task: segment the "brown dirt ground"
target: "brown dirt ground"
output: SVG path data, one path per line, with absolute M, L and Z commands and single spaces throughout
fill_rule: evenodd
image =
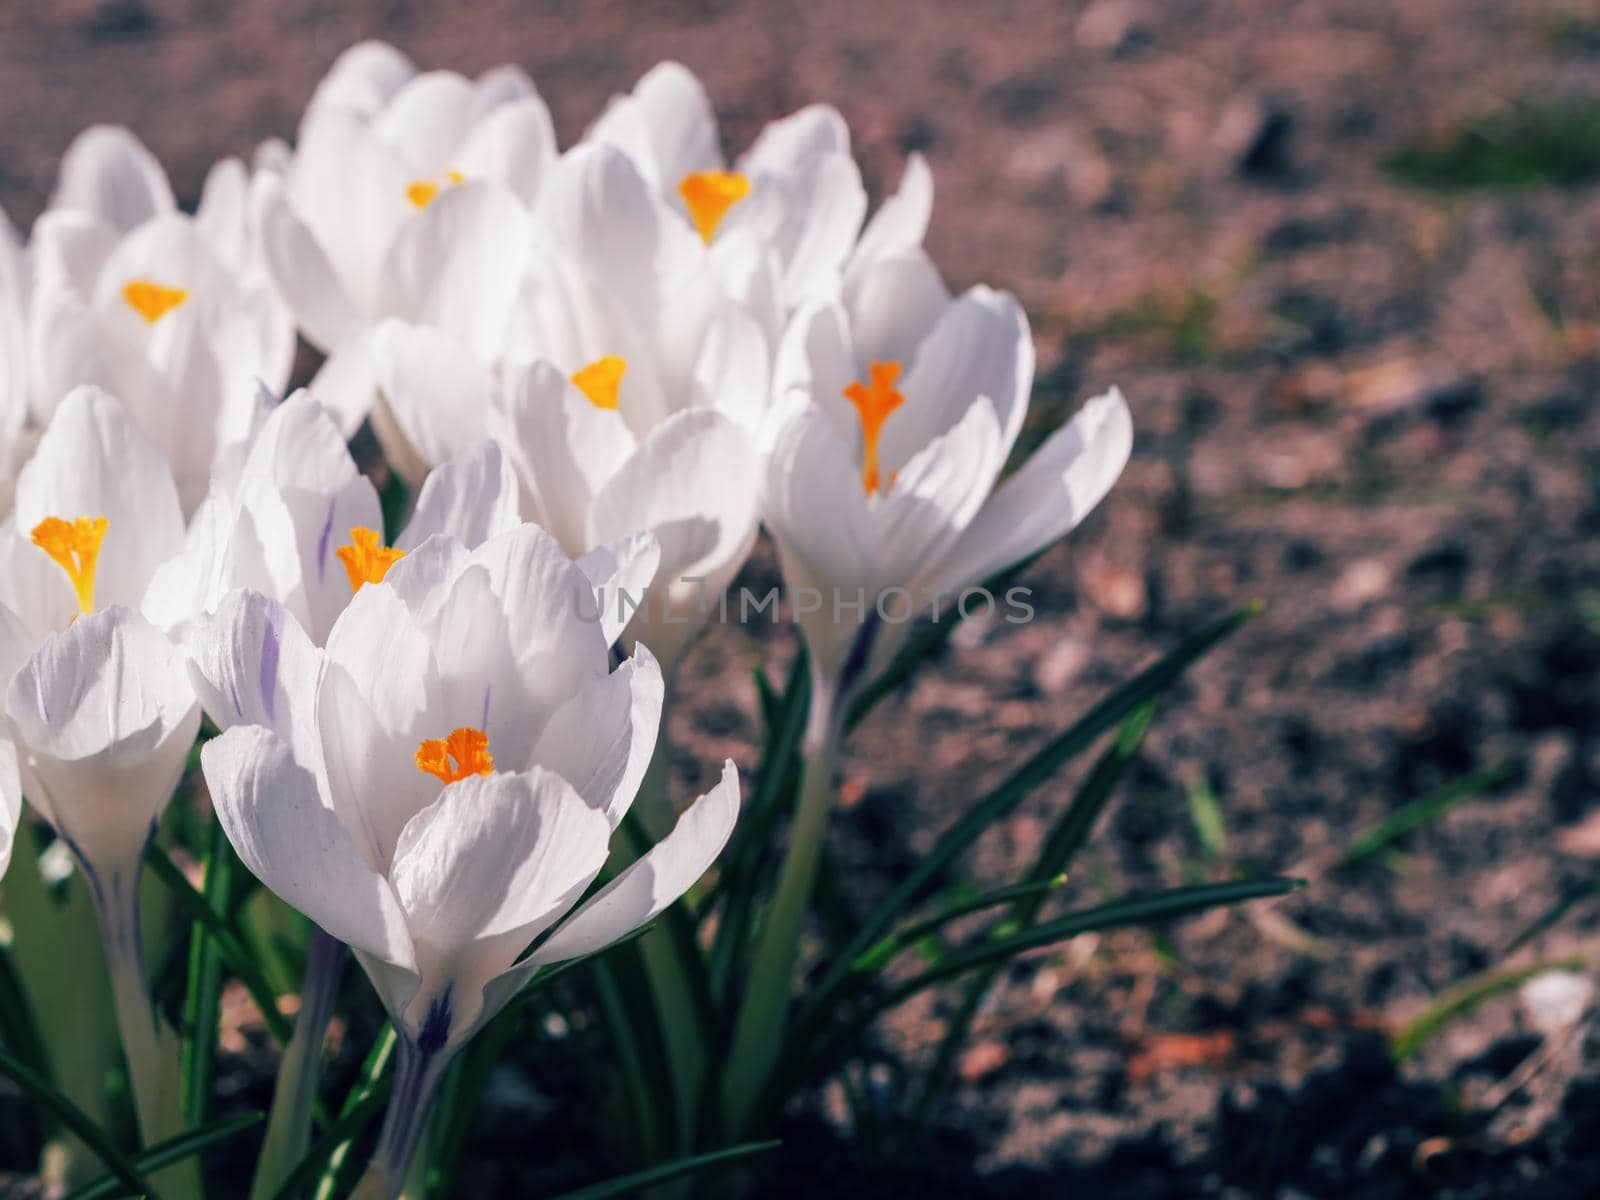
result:
M 1114 381 L 1130 396 L 1139 432 L 1132 465 L 1100 514 L 1029 573 L 1040 618 L 1029 626 L 974 625 L 854 738 L 835 851 L 847 897 L 868 901 L 976 795 L 1118 679 L 1227 607 L 1261 596 L 1268 612 L 1197 671 L 1166 707 L 1068 899 L 1216 875 L 1234 864 L 1293 871 L 1437 784 L 1507 758 L 1522 765 L 1515 780 L 1412 837 L 1399 858 L 1326 877 L 1271 911 L 1292 926 L 1232 914 L 1093 941 L 1019 964 L 995 993 L 931 1147 L 912 1164 L 874 1165 L 823 1122 L 795 1125 L 778 1194 L 959 1195 L 1567 1197 L 1600 1192 L 1596 1037 L 1542 1038 L 1515 996 L 1490 1001 L 1395 1069 L 1382 1037 L 1455 983 L 1500 964 L 1591 950 L 1598 918 L 1583 909 L 1511 961 L 1504 946 L 1567 889 L 1590 883 L 1600 762 L 1600 419 L 1590 398 L 1600 374 L 1599 192 L 1548 187 L 1441 195 L 1398 185 L 1379 165 L 1395 147 L 1510 101 L 1600 89 L 1600 9 L 1568 0 L 1098 0 L 1088 3 L 563 4 L 170 0 L 0 4 L 0 201 L 20 220 L 37 212 L 67 139 L 89 120 L 125 121 L 149 142 L 190 198 L 212 158 L 291 131 L 299 107 L 338 49 L 361 36 L 387 36 L 426 63 L 473 71 L 510 59 L 533 72 L 568 143 L 604 100 L 660 57 L 680 57 L 708 82 L 735 150 L 767 119 L 821 97 L 844 110 L 873 188 L 891 186 L 909 149 L 927 152 L 939 185 L 930 246 L 954 284 L 989 281 L 1016 289 L 1036 321 L 1043 406 L 1053 413 Z M 758 728 L 746 673 L 755 653 L 783 660 L 788 640 L 719 630 L 689 660 L 671 727 L 685 793 L 727 752 L 750 765 Z M 534 1081 L 542 1110 L 514 1088 L 486 1120 L 471 1159 L 484 1189 L 562 1176 L 528 1167 L 530 1146 L 573 1147 L 559 1074 Z M 1069 793 L 1069 775 L 982 843 L 973 875 L 992 884 L 1014 876 Z M 934 1002 L 905 1012 L 883 1031 L 884 1063 L 918 1062 L 944 1010 Z M 1226 854 L 1208 856 L 1187 813 L 1186 789 L 1205 780 L 1226 819 Z

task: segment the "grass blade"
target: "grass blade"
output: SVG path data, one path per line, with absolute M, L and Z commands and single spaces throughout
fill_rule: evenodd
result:
M 1418 1052 L 1425 1043 L 1456 1019 L 1468 1014 L 1489 999 L 1514 991 L 1531 979 L 1553 970 L 1582 971 L 1588 969 L 1589 961 L 1580 955 L 1544 961 L 1517 968 L 1492 970 L 1473 977 L 1447 990 L 1423 1011 L 1390 1037 L 1390 1055 L 1398 1062 L 1404 1062 Z
M 40 1078 L 54 1084 L 54 1079 L 43 1039 L 30 1001 L 9 948 L 0 949 L 0 1038 L 11 1053 Z
M 1600 880 L 1564 892 L 1555 903 L 1510 942 L 1500 956 L 1504 958 L 1516 952 L 1556 925 L 1571 911 L 1585 902 L 1600 896 Z
M 158 1193 L 137 1167 L 117 1149 L 103 1130 L 75 1104 L 48 1082 L 12 1056 L 0 1051 L 0 1071 L 14 1082 L 37 1104 L 45 1108 L 67 1129 L 77 1136 L 83 1143 L 130 1194 L 146 1196 L 156 1200 Z
M 1336 860 L 1334 867 L 1346 868 L 1373 856 L 1407 834 L 1438 818 L 1456 805 L 1506 781 L 1515 775 L 1519 768 L 1514 762 L 1506 761 L 1448 784 L 1425 796 L 1406 804 L 1355 837 Z
M 990 891 L 960 902 L 932 916 L 916 921 L 889 935 L 856 959 L 851 970 L 858 974 L 876 974 L 891 960 L 930 936 L 935 935 L 951 922 L 984 910 L 1014 903 L 1033 896 L 1044 896 L 1066 882 L 1065 874 L 1037 882 L 1029 881 Z
M 153 1146 L 133 1157 L 130 1162 L 136 1169 L 152 1172 L 197 1154 L 209 1147 L 261 1122 L 266 1114 L 259 1112 L 249 1112 L 221 1119 L 202 1128 L 189 1131 Z M 115 1178 L 104 1178 L 70 1193 L 61 1200 L 102 1200 L 131 1194 L 125 1183 Z
M 214 1070 L 215 1044 L 219 1021 L 222 985 L 222 962 L 213 939 L 208 938 L 200 921 L 194 921 L 191 927 L 187 983 L 181 1031 L 182 1105 L 185 1118 L 192 1127 L 203 1124 L 208 1116 Z M 218 820 L 212 819 L 205 869 L 203 899 L 214 912 L 229 912 L 234 853 Z
M 616 1197 L 633 1197 L 650 1188 L 700 1171 L 708 1167 L 750 1157 L 770 1150 L 780 1145 L 778 1140 L 744 1144 L 677 1160 L 625 1176 L 563 1194 L 554 1200 L 609 1200 Z
M 796 1025 L 815 1019 L 832 1001 L 832 993 L 858 956 L 880 939 L 929 884 L 991 825 L 1007 816 L 1037 787 L 1048 779 L 1061 765 L 1177 681 L 1189 666 L 1261 611 L 1258 604 L 1237 611 L 1183 641 L 1176 649 L 1104 698 L 1074 724 L 1033 755 L 1022 767 L 957 822 L 873 911 L 804 1004 Z
M 335 1195 L 349 1190 L 343 1176 L 354 1168 L 349 1162 L 350 1151 L 362 1131 L 381 1113 L 392 1085 L 391 1067 L 397 1036 L 392 1024 L 385 1024 L 363 1064 L 360 1074 L 345 1098 L 339 1116 L 285 1181 L 277 1194 L 277 1200 L 297 1200 L 316 1179 L 315 1200 L 330 1200 Z
M 292 1035 L 292 1024 L 278 1011 L 276 994 L 257 964 L 224 919 L 191 884 L 160 846 L 151 845 L 146 861 L 158 879 L 170 890 L 189 916 L 203 928 L 207 937 L 214 942 L 228 968 L 246 989 L 260 1011 L 264 1024 L 280 1045 L 287 1045 Z

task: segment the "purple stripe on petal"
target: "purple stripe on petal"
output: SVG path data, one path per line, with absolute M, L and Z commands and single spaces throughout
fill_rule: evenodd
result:
M 325 582 L 325 575 L 337 501 L 336 498 L 331 500 L 324 526 L 319 536 L 317 556 L 317 571 L 319 584 Z
M 232 703 L 236 713 L 236 717 L 242 720 L 243 716 L 242 706 L 235 679 L 229 678 L 229 690 Z
M 275 721 L 275 696 L 281 648 L 281 633 L 284 611 L 279 605 L 273 604 L 268 607 L 268 618 L 261 647 L 259 681 L 265 712 L 269 719 Z
M 490 702 L 492 691 L 492 685 L 486 685 L 484 694 L 482 719 L 479 728 L 487 733 Z

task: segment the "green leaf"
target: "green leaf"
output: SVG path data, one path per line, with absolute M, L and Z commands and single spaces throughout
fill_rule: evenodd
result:
M 912 923 L 883 939 L 856 959 L 851 966 L 852 972 L 875 974 L 902 952 L 939 932 L 949 923 L 983 910 L 1009 904 L 1026 897 L 1046 894 L 1067 882 L 1064 874 L 1039 882 L 1030 881 L 979 894 L 958 903 L 931 916 Z
M 188 975 L 181 1032 L 182 1105 L 185 1118 L 190 1125 L 201 1125 L 208 1115 L 214 1070 L 214 1053 L 219 1020 L 222 985 L 222 962 L 213 939 L 207 938 L 202 923 L 194 921 L 190 936 Z M 230 907 L 230 891 L 235 855 L 219 821 L 213 817 L 206 861 L 203 899 L 213 911 L 228 912 Z
M 1407 834 L 1438 818 L 1454 806 L 1512 778 L 1520 768 L 1514 762 L 1506 761 L 1448 784 L 1421 798 L 1404 805 L 1376 824 L 1358 834 L 1334 862 L 1335 868 L 1347 868 L 1372 856 Z
M 357 1080 L 346 1096 L 339 1115 L 279 1189 L 276 1200 L 295 1200 L 316 1180 L 315 1200 L 330 1200 L 335 1195 L 349 1190 L 344 1176 L 355 1169 L 349 1154 L 355 1140 L 382 1110 L 392 1086 L 391 1064 L 398 1038 L 392 1024 L 385 1024 L 364 1062 Z
M 1429 1040 L 1453 1021 L 1468 1014 L 1489 999 L 1514 991 L 1530 979 L 1553 970 L 1582 971 L 1588 968 L 1590 961 L 1580 955 L 1545 961 L 1518 968 L 1492 970 L 1471 978 L 1447 990 L 1423 1011 L 1390 1037 L 1390 1053 L 1397 1062 L 1407 1061 Z
M 0 950 L 0 1038 L 13 1055 L 39 1077 L 54 1084 L 45 1042 L 37 1024 L 33 1010 L 9 947 Z
M 833 990 L 849 972 L 850 964 L 886 933 L 929 884 L 992 825 L 1010 815 L 1033 790 L 1051 777 L 1063 764 L 1176 681 L 1191 664 L 1261 611 L 1255 604 L 1234 613 L 1186 639 L 1170 653 L 1104 698 L 1079 720 L 1037 752 L 989 796 L 971 808 L 935 845 L 863 922 L 855 938 L 837 958 L 805 1002 L 796 1024 L 816 1021 L 832 1002 Z
M 831 1065 L 837 1056 L 855 1043 L 878 1016 L 939 982 L 994 963 L 1003 963 L 1025 952 L 1094 931 L 1159 922 L 1223 905 L 1281 895 L 1304 885 L 1298 879 L 1270 878 L 1175 888 L 1148 895 L 1133 896 L 1069 914 L 1006 937 L 989 940 L 950 954 L 922 973 L 867 998 L 839 1026 L 816 1043 L 794 1037 L 762 1100 L 762 1107 L 773 1106 L 812 1073 Z
M 633 1197 L 653 1187 L 703 1170 L 708 1167 L 750 1157 L 770 1150 L 782 1144 L 776 1140 L 749 1143 L 677 1160 L 625 1176 L 563 1194 L 554 1200 L 608 1200 L 615 1197 Z
M 403 528 L 411 497 L 410 488 L 397 472 L 390 470 L 380 493 L 380 506 L 385 538 L 388 544 L 393 545 Z
M 188 1158 L 261 1122 L 265 1114 L 253 1111 L 221 1119 L 202 1128 L 189 1131 L 150 1147 L 132 1158 L 129 1163 L 139 1170 L 152 1172 Z M 63 1200 L 102 1200 L 131 1194 L 126 1184 L 114 1177 L 93 1182 L 68 1194 Z
M 255 960 L 241 943 L 226 921 L 188 881 L 179 868 L 159 846 L 151 845 L 146 860 L 154 875 L 170 890 L 189 916 L 203 928 L 207 937 L 214 942 L 228 968 L 240 981 L 254 1001 L 268 1030 L 281 1045 L 286 1045 L 292 1036 L 292 1024 L 278 1011 L 276 995 Z
M 103 1130 L 73 1102 L 47 1081 L 10 1055 L 0 1052 L 0 1072 L 12 1079 L 35 1103 L 45 1108 L 67 1129 L 74 1133 L 116 1179 L 133 1195 L 142 1195 L 158 1200 L 158 1193 L 137 1167 L 117 1149 Z
M 1052 829 L 1026 879 L 1035 887 L 1062 876 L 1073 858 L 1084 845 L 1138 751 L 1154 715 L 1156 704 L 1152 699 L 1133 712 L 1080 787 L 1071 805 Z M 910 1109 L 912 1126 L 922 1126 L 934 1100 L 946 1084 L 970 1028 L 1002 965 L 996 964 L 980 971 L 967 985 L 963 999 L 948 1024 L 932 1064 L 922 1076 Z M 1012 934 L 1033 926 L 1047 893 L 1020 895 L 1007 918 L 990 931 L 991 938 Z
M 731 1009 L 735 984 L 739 980 L 759 899 L 768 891 L 764 874 L 771 834 L 780 817 L 789 810 L 799 771 L 799 748 L 805 729 L 810 703 L 810 675 L 806 658 L 803 652 L 796 657 L 763 752 L 754 791 L 744 807 L 731 844 L 720 859 L 718 878 L 700 909 L 710 913 L 720 897 L 727 901 L 712 944 L 709 971 L 709 985 L 714 1004 Z

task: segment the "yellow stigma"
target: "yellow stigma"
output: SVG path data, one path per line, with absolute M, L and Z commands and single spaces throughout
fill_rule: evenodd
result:
M 412 181 L 406 188 L 406 198 L 416 208 L 421 209 L 426 207 L 438 196 L 442 185 L 436 180 L 424 179 Z M 467 180 L 460 170 L 452 169 L 446 173 L 444 179 L 448 184 L 459 186 Z
M 419 771 L 436 776 L 447 785 L 474 775 L 490 775 L 494 769 L 494 760 L 489 751 L 489 739 L 484 731 L 468 727 L 454 729 L 445 739 L 426 739 L 421 742 L 415 754 L 415 761 Z
M 148 323 L 154 324 L 173 309 L 183 304 L 189 296 L 187 289 L 165 286 L 146 279 L 130 281 L 123 287 L 123 298 L 128 305 Z
M 396 548 L 383 546 L 376 531 L 363 527 L 355 527 L 349 530 L 351 543 L 337 548 L 336 553 L 346 569 L 353 594 L 366 584 L 381 582 L 390 567 L 404 556 L 404 552 Z
M 748 178 L 736 172 L 720 171 L 706 171 L 688 174 L 680 183 L 678 190 L 688 209 L 693 223 L 705 242 L 710 243 L 716 230 L 730 208 L 748 195 L 751 185 Z
M 887 418 L 905 402 L 905 396 L 894 387 L 902 369 L 899 362 L 869 363 L 870 383 L 853 382 L 843 390 L 844 397 L 856 408 L 861 422 L 863 435 L 862 484 L 869 493 L 879 492 L 881 484 L 878 451 L 880 435 Z M 893 484 L 893 472 L 883 490 Z
M 94 611 L 95 578 L 99 550 L 108 527 L 108 519 L 103 516 L 68 519 L 48 517 L 33 528 L 32 543 L 43 550 L 67 575 L 76 593 L 80 614 Z
M 621 380 L 627 368 L 626 360 L 617 356 L 604 356 L 580 369 L 570 377 L 572 382 L 590 401 L 597 408 L 614 410 L 618 408 Z

